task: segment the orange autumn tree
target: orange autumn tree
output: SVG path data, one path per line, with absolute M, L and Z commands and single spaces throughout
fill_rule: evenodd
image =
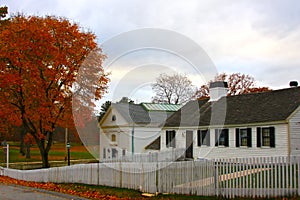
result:
M 6 134 L 8 134 L 8 130 L 10 126 L 10 125 L 7 121 L 6 117 L 9 113 L 0 112 L 0 141 L 2 141 L 5 137 Z M 3 29 L 6 24 L 7 20 L 4 20 L 4 19 L 8 13 L 8 8 L 5 6 L 2 7 L 0 7 L 0 32 L 2 28 Z M 1 104 L 0 105 L 0 110 L 3 110 L 5 107 L 5 105 Z M 1 92 L 1 87 L 0 90 Z
M 44 168 L 49 167 L 48 155 L 52 145 L 54 131 L 57 126 L 65 127 L 74 125 L 72 110 L 72 97 L 74 88 L 73 84 L 76 80 L 81 65 L 90 53 L 93 52 L 93 59 L 83 65 L 87 72 L 86 80 L 98 80 L 96 81 L 84 81 L 86 88 L 94 88 L 95 93 L 87 95 L 82 93 L 82 99 L 77 97 L 77 100 L 86 103 L 80 109 L 80 115 L 85 116 L 85 119 L 90 117 L 94 99 L 99 99 L 106 92 L 109 79 L 101 66 L 102 62 L 105 57 L 100 48 L 98 48 L 95 35 L 90 32 L 83 31 L 76 23 L 70 23 L 67 19 L 51 16 L 43 17 L 18 15 L 9 19 L 5 28 L 0 30 L 0 101 L 3 109 L 0 110 L 0 116 L 5 115 L 7 119 L 10 123 L 24 126 L 26 130 L 34 139 L 40 151 Z
M 212 80 L 207 83 L 208 84 L 203 85 L 199 88 L 198 88 L 196 93 L 193 97 L 199 99 L 208 98 L 209 96 L 209 86 L 211 82 L 215 81 L 226 81 L 228 84 L 228 91 L 227 95 L 230 96 L 244 94 L 249 93 L 253 93 L 270 91 L 271 89 L 267 87 L 256 87 L 255 80 L 252 76 L 244 74 L 238 73 L 233 73 L 228 75 L 225 73 L 221 73 L 216 76 L 213 81 Z

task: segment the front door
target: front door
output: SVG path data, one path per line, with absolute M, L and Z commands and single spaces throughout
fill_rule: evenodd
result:
M 187 130 L 186 133 L 186 158 L 191 159 L 193 158 L 193 131 L 191 131 Z

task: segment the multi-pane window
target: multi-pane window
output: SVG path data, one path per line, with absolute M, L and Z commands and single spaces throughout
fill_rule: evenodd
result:
M 257 130 L 257 147 L 263 147 L 261 146 L 271 147 L 275 147 L 275 128 L 273 127 L 258 127 Z
M 262 128 L 262 134 L 261 132 L 262 136 L 262 146 L 270 146 L 270 129 L 268 128 Z
M 229 145 L 229 130 L 227 129 L 215 129 L 215 146 L 224 146 L 228 147 Z
M 247 135 L 247 130 L 245 129 L 241 129 L 240 132 L 240 136 L 241 146 L 247 146 L 247 138 L 248 140 Z
M 250 128 L 237 128 L 236 131 L 236 147 L 244 146 L 247 147 L 251 147 L 252 145 L 252 129 Z
M 175 141 L 175 136 L 176 132 L 173 130 L 171 131 L 166 131 L 166 146 L 167 148 L 171 147 L 175 148 L 176 147 L 175 144 L 176 144 Z
M 118 150 L 116 148 L 112 148 L 112 158 L 117 158 L 118 156 Z
M 210 137 L 209 130 L 198 130 L 197 133 L 197 145 L 200 146 L 204 145 L 209 146 L 210 146 Z

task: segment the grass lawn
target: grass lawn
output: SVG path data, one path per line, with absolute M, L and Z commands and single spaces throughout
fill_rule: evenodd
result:
M 60 184 L 60 186 L 66 190 L 77 191 L 78 193 L 88 191 L 94 191 L 98 192 L 103 195 L 112 196 L 119 198 L 126 198 L 130 197 L 130 199 L 165 199 L 176 200 L 180 199 L 184 200 L 186 199 L 190 200 L 195 199 L 208 199 L 206 200 L 216 199 L 216 197 L 206 197 L 202 196 L 186 195 L 182 195 L 164 194 L 160 194 L 156 196 L 150 197 L 146 197 L 142 196 L 142 193 L 138 191 L 130 189 L 116 188 L 115 187 L 99 186 L 80 184 Z
M 213 196 L 208 197 L 208 196 L 181 195 L 173 194 L 158 194 L 157 196 L 149 197 L 144 197 L 141 192 L 135 190 L 129 189 L 116 188 L 114 187 L 100 186 L 81 184 L 76 184 L 72 183 L 68 184 L 40 183 L 32 182 L 28 182 L 20 180 L 16 180 L 8 177 L 0 176 L 0 184 L 9 184 L 20 185 L 24 186 L 44 189 L 53 191 L 75 195 L 83 197 L 90 199 L 112 199 L 116 200 L 121 199 L 132 199 L 136 200 L 143 199 L 152 199 L 150 200 L 158 199 L 183 200 L 202 199 L 206 200 L 221 199 L 225 199 L 225 198 Z M 293 200 L 299 200 L 299 197 L 291 197 L 285 198 L 279 197 L 277 198 L 270 198 L 268 199 L 281 200 L 286 200 L 290 199 Z M 234 198 L 236 199 L 249 200 L 253 198 Z M 261 200 L 266 198 L 255 198 Z
M 157 196 L 149 197 L 144 197 L 141 192 L 135 190 L 111 187 L 103 186 L 99 186 L 80 184 L 59 184 L 60 186 L 66 190 L 76 191 L 80 193 L 80 192 L 89 191 L 96 191 L 104 195 L 113 196 L 121 199 L 125 198 L 125 199 L 129 197 L 131 199 L 148 199 L 155 200 L 153 199 L 170 200 L 188 200 L 197 199 L 206 200 L 223 199 L 227 199 L 223 197 L 209 196 L 200 196 L 190 195 L 168 194 L 158 194 Z M 298 197 L 292 196 L 294 197 L 289 197 L 285 198 L 281 197 L 273 198 L 257 198 L 255 199 L 262 200 L 267 200 L 265 199 L 273 200 L 300 200 L 300 197 Z M 236 197 L 238 198 L 233 198 L 236 199 L 247 200 L 251 200 L 254 198 L 246 198 Z
M 37 145 L 33 145 L 30 149 L 30 152 L 31 158 L 29 159 L 19 153 L 19 143 L 17 142 L 8 142 L 9 146 L 9 162 L 13 164 L 14 163 L 27 162 L 25 163 L 36 162 L 41 162 L 41 158 L 39 149 L 38 149 Z M 79 160 L 86 159 L 93 160 L 94 158 L 87 150 L 83 145 L 79 144 L 70 144 L 72 145 L 70 149 L 70 159 L 73 160 Z M 52 146 L 49 153 L 49 162 L 54 161 L 60 161 L 64 162 L 65 160 L 66 155 L 65 144 L 63 143 L 56 143 L 52 145 Z M 5 162 L 5 157 L 4 152 L 2 146 L 0 149 L 0 164 L 1 166 L 5 166 L 6 160 Z

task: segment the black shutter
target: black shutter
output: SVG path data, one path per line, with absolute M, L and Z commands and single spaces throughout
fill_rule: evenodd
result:
M 215 146 L 218 146 L 219 134 L 219 129 L 215 129 Z
M 240 145 L 240 139 L 239 128 L 236 128 L 236 147 L 239 147 Z
M 169 147 L 169 139 L 168 141 L 169 135 L 169 131 L 166 131 L 166 147 Z
M 197 145 L 200 146 L 201 146 L 201 139 L 202 141 L 201 131 L 199 130 L 197 130 Z
M 261 147 L 261 127 L 257 127 L 257 147 Z
M 251 128 L 247 128 L 247 145 L 248 147 L 252 147 L 252 129 Z
M 275 128 L 274 127 L 270 127 L 270 147 L 275 147 Z
M 206 139 L 207 143 L 205 144 L 208 146 L 210 146 L 210 130 L 207 130 Z
M 224 136 L 225 142 L 224 146 L 228 147 L 229 145 L 229 130 L 227 129 L 222 130 L 224 131 Z

